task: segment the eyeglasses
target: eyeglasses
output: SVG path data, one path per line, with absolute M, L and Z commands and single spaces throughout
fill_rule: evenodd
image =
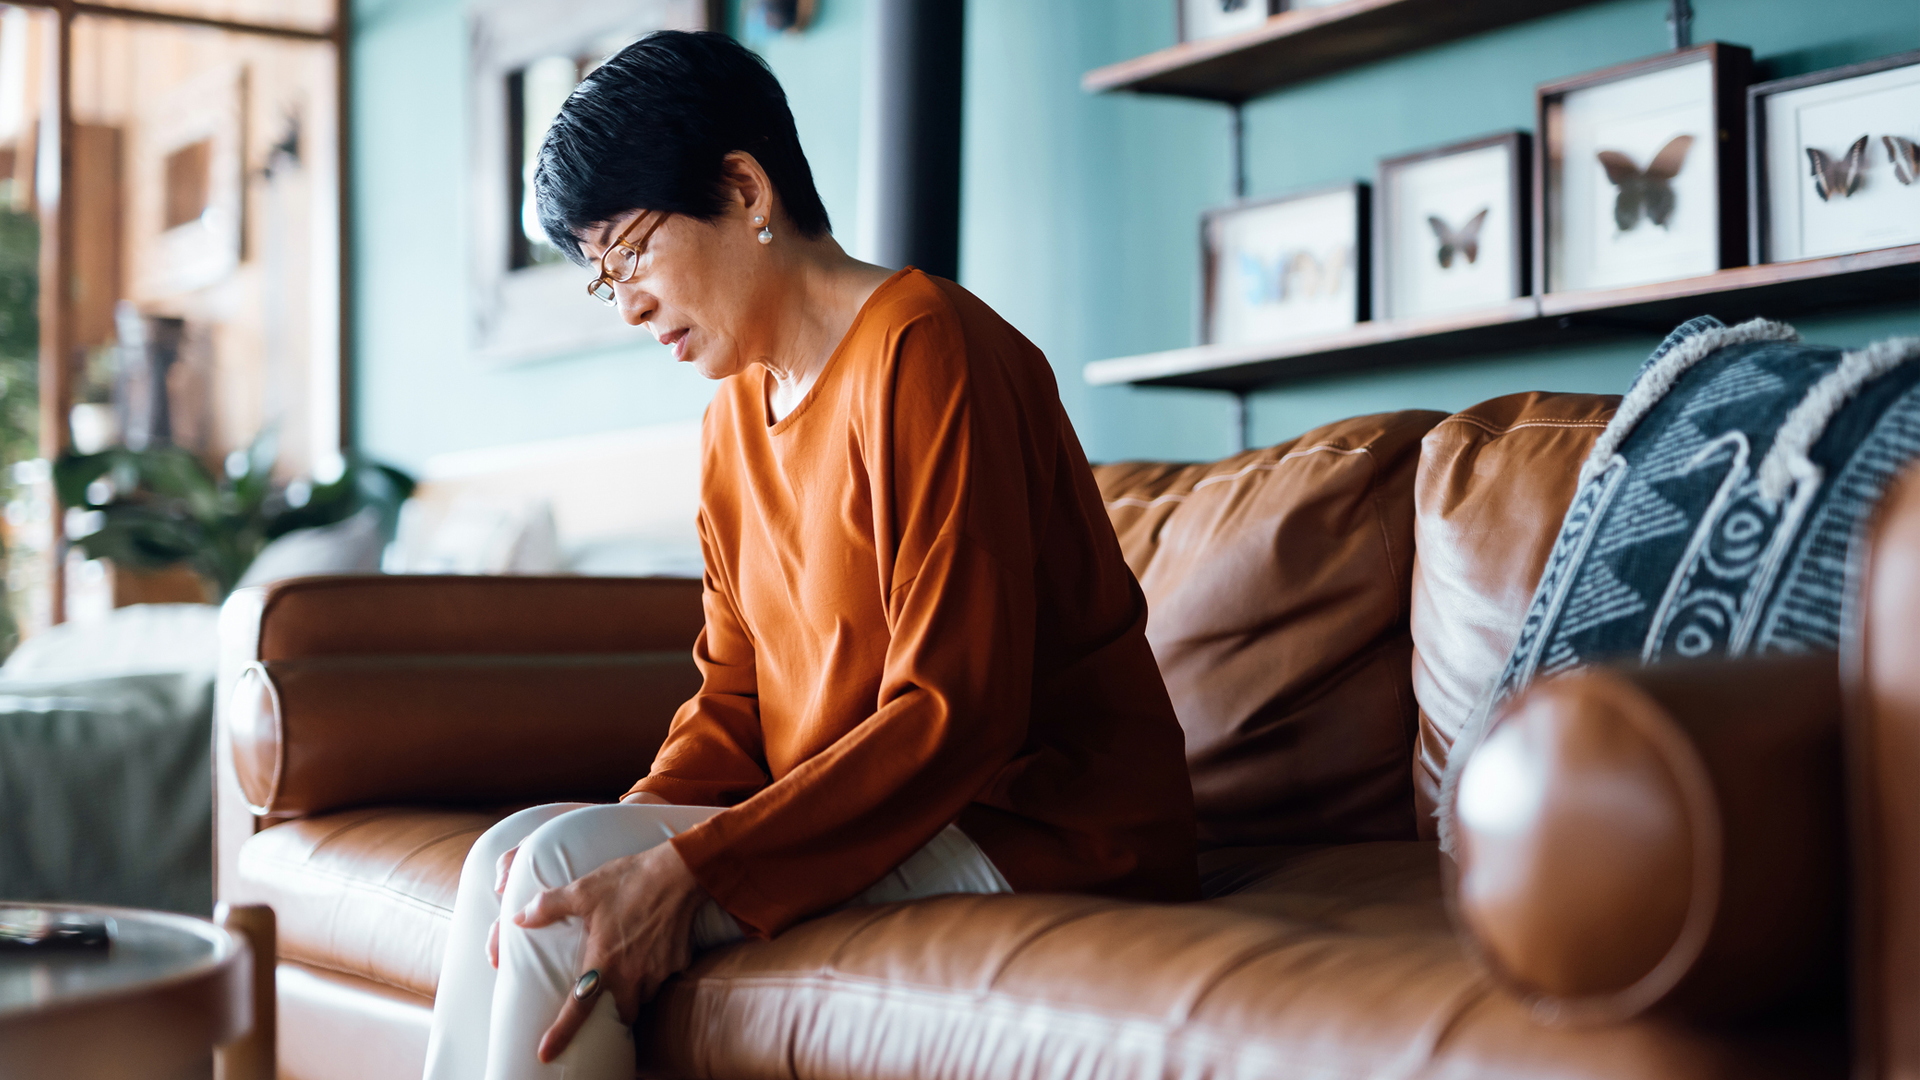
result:
M 635 217 L 621 232 L 603 253 L 599 261 L 600 271 L 588 287 L 589 295 L 609 306 L 617 306 L 617 297 L 613 284 L 629 282 L 638 270 L 641 251 L 667 216 L 664 212 L 655 215 L 652 223 L 635 244 L 626 243 L 627 237 L 646 216 L 644 213 Z

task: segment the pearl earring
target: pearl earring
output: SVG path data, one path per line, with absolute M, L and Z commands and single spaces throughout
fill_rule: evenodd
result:
M 766 224 L 766 217 L 757 215 L 752 218 L 752 223 L 757 226 L 762 226 Z
M 773 238 L 772 230 L 768 227 L 763 227 L 757 234 L 757 239 L 762 245 L 770 244 Z

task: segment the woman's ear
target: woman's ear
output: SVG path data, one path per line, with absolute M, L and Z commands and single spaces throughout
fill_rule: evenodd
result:
M 721 167 L 721 183 L 728 193 L 730 201 L 738 205 L 748 219 L 758 216 L 770 219 L 773 215 L 774 193 L 770 180 L 758 161 L 750 154 L 743 151 L 733 151 L 726 154 Z

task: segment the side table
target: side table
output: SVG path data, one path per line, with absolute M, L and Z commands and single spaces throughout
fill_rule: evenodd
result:
M 272 913 L 263 907 L 222 912 L 227 927 L 184 915 L 134 909 L 80 905 L 0 903 L 0 909 L 38 907 L 111 917 L 118 931 L 110 949 L 102 952 L 0 953 L 0 1077 L 57 1077 L 85 1080 L 205 1078 L 216 1049 L 235 1043 L 256 1052 L 240 1054 L 249 1067 L 236 1071 L 223 1052 L 221 1073 L 235 1080 L 257 1070 L 258 1044 L 266 1045 L 266 1072 L 258 1080 L 271 1078 L 271 982 L 266 985 L 265 1030 L 243 1040 L 255 1028 L 258 969 L 250 941 L 264 926 L 263 958 L 272 965 Z

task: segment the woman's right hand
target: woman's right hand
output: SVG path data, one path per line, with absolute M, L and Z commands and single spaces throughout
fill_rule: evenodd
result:
M 496 865 L 496 879 L 493 887 L 497 898 L 503 895 L 510 869 L 517 851 L 517 845 L 501 855 Z M 487 941 L 487 953 L 490 964 L 497 970 L 498 966 L 499 932 L 499 920 L 497 917 L 491 925 Z

